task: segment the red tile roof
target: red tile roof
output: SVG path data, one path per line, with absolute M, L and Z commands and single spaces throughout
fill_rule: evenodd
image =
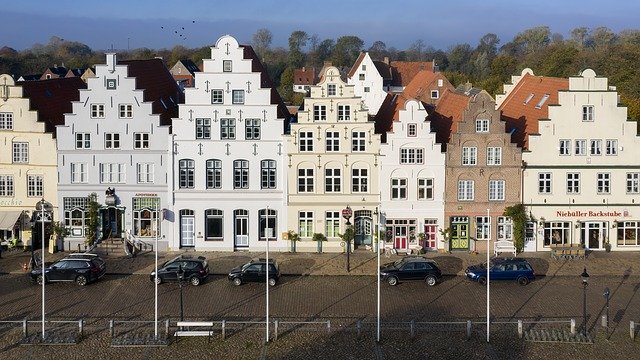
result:
M 432 128 L 436 133 L 436 141 L 439 143 L 445 144 L 449 143 L 452 133 L 458 131 L 458 122 L 462 120 L 464 111 L 467 107 L 471 97 L 448 90 L 443 92 L 437 106 L 434 108 L 430 108 L 429 116 L 431 120 Z
M 433 72 L 433 66 L 432 62 L 418 62 L 396 61 L 391 61 L 390 63 L 392 80 L 391 86 L 407 86 L 418 73 L 422 70 Z
M 301 69 L 294 69 L 294 79 L 293 83 L 296 85 L 313 85 L 316 83 L 315 68 L 308 69 L 304 67 Z
M 439 72 L 435 73 L 428 70 L 422 70 L 417 73 L 409 83 L 408 83 L 403 91 L 406 97 L 418 99 L 429 104 L 431 101 L 431 90 L 440 90 L 442 93 L 445 89 L 454 90 L 453 86 L 449 82 L 443 74 Z M 443 86 L 439 89 L 436 83 L 438 79 L 443 79 Z
M 16 85 L 22 86 L 24 97 L 29 97 L 30 110 L 36 110 L 38 113 L 37 121 L 45 123 L 45 131 L 56 136 L 55 126 L 64 124 L 65 119 L 64 114 L 72 112 L 72 101 L 79 101 L 79 89 L 86 89 L 87 85 L 81 78 L 77 77 L 63 78 L 35 81 L 26 81 L 18 82 Z
M 528 135 L 538 133 L 538 120 L 548 118 L 548 108 L 549 104 L 558 104 L 558 92 L 561 90 L 568 90 L 569 86 L 568 79 L 539 76 L 526 73 L 510 92 L 502 103 L 499 108 L 502 112 L 502 118 L 506 123 L 506 131 L 512 132 L 512 141 L 516 143 L 521 147 L 526 149 L 528 145 Z M 549 95 L 545 102 L 538 106 L 545 95 Z
M 364 52 L 360 52 L 358 57 L 349 71 L 347 75 L 348 78 L 354 77 L 353 76 L 359 67 L 361 63 L 366 55 L 366 53 Z

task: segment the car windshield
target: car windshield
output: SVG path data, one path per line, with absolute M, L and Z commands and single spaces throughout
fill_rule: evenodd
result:
M 244 271 L 251 265 L 253 264 L 251 263 L 246 263 L 248 264 L 244 264 L 241 269 L 243 271 Z
M 400 260 L 396 260 L 393 264 L 394 267 L 398 267 L 402 265 L 404 261 L 403 259 L 398 259 Z

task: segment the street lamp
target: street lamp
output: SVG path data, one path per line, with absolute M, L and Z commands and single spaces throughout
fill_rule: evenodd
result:
M 182 265 L 180 265 L 178 269 L 177 274 L 180 292 L 180 322 L 184 321 L 183 297 L 183 287 L 184 271 L 182 267 Z
M 36 210 L 39 210 L 41 212 L 40 217 L 42 227 L 41 228 L 41 270 L 42 282 L 41 286 L 42 298 L 42 339 L 45 340 L 45 285 L 46 281 L 45 272 L 45 225 L 44 227 L 45 219 L 45 209 L 47 204 L 43 197 L 39 202 L 36 203 Z M 33 243 L 32 246 L 33 249 Z
M 350 225 L 351 227 L 350 219 L 352 215 L 352 210 L 348 204 L 346 208 L 342 210 L 342 215 L 346 220 L 346 225 L 345 234 L 349 234 L 347 232 L 349 228 Z M 345 244 L 347 259 L 347 272 L 350 272 L 350 240 L 347 236 L 345 240 Z
M 608 341 L 609 335 L 609 304 L 610 290 L 607 286 L 603 292 L 603 296 L 606 300 L 606 321 L 604 325 L 605 325 L 606 331 L 606 337 Z
M 583 287 L 583 330 L 582 332 L 585 337 L 587 334 L 587 323 L 586 306 L 586 302 L 587 298 L 586 293 L 586 289 L 588 285 L 589 275 L 586 270 L 586 266 L 581 275 Z
M 377 262 L 377 317 L 376 336 L 376 340 L 379 344 L 380 340 L 380 303 L 381 299 L 380 292 L 380 286 L 381 281 L 380 276 L 380 254 L 379 221 L 379 217 L 378 206 L 375 209 L 374 215 L 376 215 L 376 231 L 375 235 L 377 239 L 376 247 L 377 246 L 376 252 Z

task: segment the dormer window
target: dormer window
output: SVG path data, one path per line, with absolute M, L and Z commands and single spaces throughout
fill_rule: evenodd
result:
M 545 94 L 541 99 L 536 105 L 535 108 L 537 109 L 541 109 L 544 104 L 548 99 L 550 96 L 549 94 Z
M 223 72 L 232 72 L 232 61 L 230 60 L 223 60 Z
M 590 121 L 588 122 L 594 121 L 594 106 L 590 105 L 584 105 L 582 109 L 582 121 Z
M 533 92 L 532 94 L 531 92 L 524 101 L 523 104 L 526 105 L 531 101 L 534 96 Z
M 336 84 L 328 84 L 327 87 L 327 92 L 328 96 L 336 96 Z
M 437 81 L 438 87 L 442 87 L 443 85 L 443 79 L 438 79 L 438 83 Z

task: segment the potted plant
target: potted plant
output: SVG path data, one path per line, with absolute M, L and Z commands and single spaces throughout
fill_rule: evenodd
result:
M 314 232 L 312 240 L 317 242 L 317 251 L 318 253 L 322 253 L 322 243 L 323 241 L 327 241 L 327 239 L 325 235 L 321 233 L 315 233 Z
M 347 245 L 351 252 L 354 250 L 351 247 L 351 243 L 353 240 L 355 236 L 355 234 L 353 226 L 347 226 L 347 227 L 344 234 L 339 234 L 340 237 L 345 244 L 345 252 L 347 249 Z
M 286 234 L 287 238 L 291 243 L 291 251 L 292 253 L 296 253 L 296 244 L 300 239 L 299 234 L 292 230 L 288 230 Z
M 451 238 L 453 230 L 452 232 L 452 228 L 448 227 L 444 229 L 440 229 L 439 231 L 442 236 L 442 241 L 444 244 L 444 252 L 449 252 L 449 242 Z
M 607 253 L 611 251 L 611 245 L 608 238 L 605 241 L 604 246 L 605 250 Z
M 62 249 L 62 242 L 64 238 L 65 237 L 69 235 L 70 231 L 67 227 L 65 227 L 60 221 L 56 221 L 52 223 L 51 227 L 51 231 L 55 238 L 56 242 L 56 249 L 54 250 L 58 251 Z

